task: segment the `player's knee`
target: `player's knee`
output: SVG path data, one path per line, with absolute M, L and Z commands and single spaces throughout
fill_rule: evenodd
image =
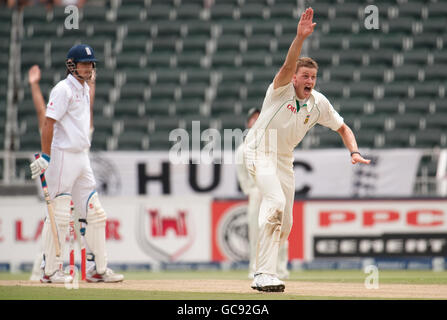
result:
M 104 226 L 106 222 L 106 214 L 99 200 L 98 194 L 95 192 L 89 199 L 87 205 L 87 225 L 91 225 Z
M 56 223 L 62 225 L 68 225 L 70 219 L 71 209 L 71 200 L 72 198 L 70 194 L 62 194 L 57 196 L 52 200 L 52 202 Z

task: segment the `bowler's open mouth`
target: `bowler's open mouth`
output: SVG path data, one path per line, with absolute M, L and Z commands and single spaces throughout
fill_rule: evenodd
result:
M 309 86 L 305 86 L 304 88 L 304 92 L 307 94 L 309 94 L 311 92 L 312 88 Z

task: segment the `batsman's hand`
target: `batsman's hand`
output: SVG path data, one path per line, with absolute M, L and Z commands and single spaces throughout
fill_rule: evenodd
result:
M 40 69 L 38 65 L 34 65 L 29 69 L 28 76 L 28 80 L 30 85 L 37 83 L 39 83 L 39 82 L 41 78 L 41 73 Z
M 371 160 L 365 159 L 359 154 L 358 153 L 354 153 L 351 157 L 351 160 L 352 164 L 361 163 L 366 164 L 370 164 Z
M 45 172 L 48 167 L 50 160 L 50 156 L 44 153 L 43 152 L 41 156 L 40 156 L 30 164 L 30 167 L 32 175 L 32 179 L 34 179 L 38 177 Z
M 314 28 L 316 25 L 316 23 L 313 23 L 312 18 L 313 20 L 313 10 L 312 8 L 308 8 L 302 13 L 297 29 L 297 36 L 303 40 L 309 36 L 313 32 Z

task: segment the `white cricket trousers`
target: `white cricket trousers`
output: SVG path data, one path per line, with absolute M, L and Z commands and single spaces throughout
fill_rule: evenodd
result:
M 46 218 L 42 233 L 43 246 L 45 257 L 45 274 L 50 275 L 54 273 L 62 264 L 66 236 L 68 231 L 70 215 L 70 200 L 73 200 L 74 205 L 79 213 L 81 218 L 86 219 L 87 213 L 87 204 L 89 197 L 95 189 L 96 184 L 89 160 L 87 151 L 74 153 L 52 147 L 50 164 L 45 172 L 45 176 L 51 201 L 52 201 L 55 215 L 55 219 L 58 231 L 59 242 L 61 246 L 61 256 L 57 259 L 49 220 L 50 219 Z
M 259 225 L 259 215 L 260 207 L 262 200 L 262 195 L 258 188 L 255 187 L 250 190 L 248 197 L 248 203 L 247 212 L 248 218 L 249 240 L 250 249 L 249 264 L 249 275 L 254 275 L 256 271 L 257 244 Z M 277 272 L 279 277 L 285 277 L 288 273 L 287 269 L 288 259 L 288 240 L 286 240 L 283 245 L 280 246 L 280 251 L 277 264 Z
M 293 207 L 295 188 L 295 180 L 293 168 L 293 157 L 272 154 L 268 155 L 262 154 L 256 154 L 250 151 L 244 153 L 247 169 L 254 179 L 256 184 L 262 195 L 262 199 L 259 212 L 259 230 L 257 246 L 256 273 L 265 273 L 278 276 L 277 265 L 280 247 L 287 240 L 291 230 L 293 221 Z

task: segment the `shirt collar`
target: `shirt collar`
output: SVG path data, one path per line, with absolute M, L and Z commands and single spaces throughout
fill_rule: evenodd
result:
M 69 74 L 67 77 L 67 80 L 78 90 L 88 90 L 88 86 L 85 80 L 83 86 L 73 75 Z
M 313 95 L 314 91 L 312 88 L 311 94 L 306 103 L 305 101 L 307 111 L 310 112 L 313 108 L 313 106 L 317 103 L 317 99 L 315 95 L 314 94 Z M 298 101 L 298 98 L 295 92 L 295 100 Z

